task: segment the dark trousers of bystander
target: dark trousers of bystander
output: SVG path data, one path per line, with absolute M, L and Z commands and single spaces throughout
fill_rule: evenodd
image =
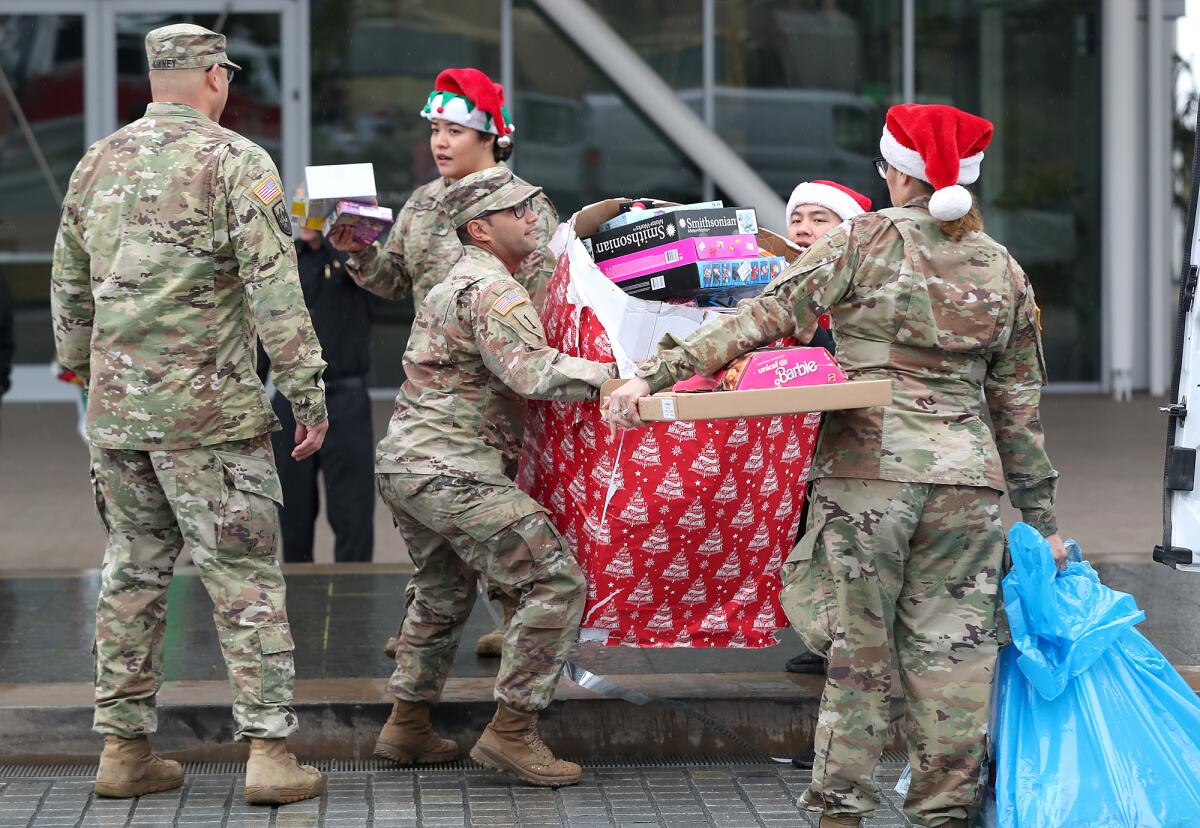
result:
M 284 563 L 312 563 L 315 527 L 320 505 L 318 473 L 323 477 L 327 519 L 335 536 L 334 558 L 336 562 L 369 562 L 373 559 L 375 491 L 374 466 L 374 444 L 370 404 L 365 377 L 335 379 L 326 383 L 330 427 L 323 446 L 314 456 L 302 461 L 293 461 L 295 422 L 289 403 L 280 393 L 275 395 L 273 407 L 283 426 L 282 430 L 272 434 L 284 499 L 281 512 Z

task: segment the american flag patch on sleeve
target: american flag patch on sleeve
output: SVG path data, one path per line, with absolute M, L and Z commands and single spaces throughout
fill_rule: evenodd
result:
M 506 315 L 515 308 L 530 301 L 522 291 L 515 289 L 509 291 L 499 298 L 492 306 L 492 311 L 501 316 Z
M 264 205 L 270 206 L 277 200 L 282 197 L 282 191 L 278 182 L 274 175 L 269 177 L 254 187 L 252 191 L 255 197 L 259 199 Z

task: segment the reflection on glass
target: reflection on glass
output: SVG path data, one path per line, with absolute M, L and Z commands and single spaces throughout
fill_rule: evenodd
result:
M 29 124 L 34 140 L 46 158 L 60 190 L 65 192 L 71 172 L 84 150 L 84 55 L 83 18 L 78 15 L 0 15 L 0 65 Z M 36 162 L 32 149 L 7 98 L 0 96 L 0 278 L 8 283 L 15 305 L 15 360 L 20 363 L 50 361 L 53 349 L 48 306 L 49 265 L 60 205 Z
M 433 179 L 438 174 L 429 149 L 429 123 L 418 115 L 438 73 L 445 68 L 471 66 L 499 80 L 499 4 L 492 0 L 467 0 L 449 5 L 409 0 L 313 0 L 311 19 L 312 124 L 311 155 L 313 164 L 372 162 L 381 203 L 398 212 L 413 189 Z M 401 359 L 413 314 L 411 301 L 377 303 L 373 318 L 371 386 L 396 387 L 403 381 Z M 516 114 L 518 146 L 527 131 Z
M 233 61 L 242 67 L 231 85 L 228 99 L 220 124 L 256 142 L 270 153 L 277 166 L 282 165 L 280 67 L 280 19 L 278 14 L 231 14 L 226 16 L 221 28 L 227 37 L 227 53 Z M 217 24 L 217 14 L 167 14 L 130 13 L 117 15 L 117 124 L 124 125 L 142 116 L 151 99 L 144 43 L 145 33 L 160 26 L 177 23 L 193 23 L 210 29 Z
M 886 106 L 899 101 L 901 83 L 900 4 L 889 0 L 725 0 L 717 5 L 716 111 L 718 132 L 785 201 L 795 185 L 805 180 L 831 179 L 865 193 L 878 205 L 887 206 L 887 191 L 872 167 Z
M 1096 382 L 1100 380 L 1101 293 L 1100 274 L 1100 121 L 1101 67 L 1098 26 L 1099 0 L 1064 3 L 1053 0 L 996 0 L 981 8 L 976 4 L 916 4 L 916 84 L 921 103 L 951 103 L 982 115 L 996 124 L 996 134 L 988 150 L 977 192 L 981 197 L 987 232 L 1007 246 L 1029 275 L 1043 313 L 1043 335 L 1050 378 L 1055 381 Z

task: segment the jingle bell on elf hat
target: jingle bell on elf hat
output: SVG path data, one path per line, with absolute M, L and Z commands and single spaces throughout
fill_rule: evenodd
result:
M 872 202 L 870 198 L 850 188 L 830 180 L 815 180 L 801 183 L 795 187 L 788 201 L 785 214 L 785 225 L 790 222 L 792 213 L 797 206 L 809 204 L 822 207 L 834 213 L 843 221 L 850 219 L 871 210 Z
M 908 175 L 929 183 L 935 190 L 928 203 L 931 215 L 942 221 L 953 221 L 966 215 L 972 207 L 972 196 L 963 185 L 973 183 L 978 179 L 984 150 L 990 142 L 993 132 L 993 123 L 948 105 L 901 104 L 889 108 L 880 144 L 881 154 L 889 165 Z
M 510 134 L 515 131 L 504 103 L 504 91 L 501 85 L 492 81 L 484 72 L 473 68 L 452 68 L 441 71 L 435 80 L 435 88 L 429 95 L 425 106 L 419 114 L 428 120 L 443 120 L 497 136 L 497 143 L 501 146 L 508 146 L 512 141 Z

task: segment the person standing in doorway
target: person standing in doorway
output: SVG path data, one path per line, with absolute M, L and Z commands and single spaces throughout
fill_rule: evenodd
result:
M 317 231 L 301 228 L 296 246 L 300 281 L 308 310 L 328 366 L 323 374 L 331 429 L 319 452 L 302 460 L 291 459 L 288 442 L 296 424 L 288 400 L 276 393 L 272 406 L 283 427 L 272 436 L 284 498 L 281 510 L 283 557 L 284 563 L 312 563 L 315 527 L 320 507 L 319 474 L 323 480 L 326 516 L 335 538 L 333 556 L 336 562 L 370 562 L 373 556 L 375 495 L 373 462 L 374 444 L 367 376 L 370 369 L 371 308 L 374 298 L 351 278 L 346 269 L 346 254 L 336 249 Z M 260 351 L 259 377 L 265 380 L 269 357 Z

